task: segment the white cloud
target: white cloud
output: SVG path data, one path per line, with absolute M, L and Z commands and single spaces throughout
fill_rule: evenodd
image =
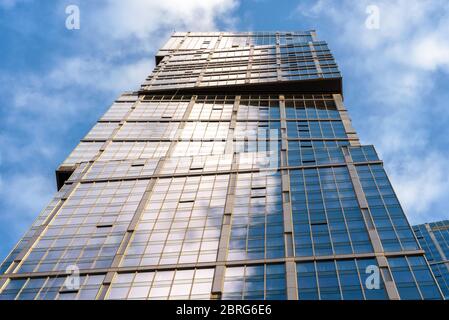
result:
M 101 31 L 111 35 L 113 38 L 126 38 L 135 37 L 143 40 L 149 36 L 154 37 L 154 33 L 161 30 L 181 28 L 185 31 L 210 31 L 217 29 L 217 20 L 225 18 L 229 20 L 231 18 L 227 14 L 236 7 L 237 3 L 235 0 L 192 0 L 188 1 L 182 0 L 161 1 L 155 0 L 133 0 L 129 1 L 111 0 L 107 0 L 104 9 L 95 14 L 99 22 L 98 25 Z
M 301 3 L 296 12 L 320 21 L 329 26 L 328 30 L 318 30 L 318 36 L 324 31 L 323 39 L 329 41 L 342 69 L 344 78 L 351 78 L 350 86 L 345 87 L 348 108 L 353 117 L 355 127 L 364 143 L 373 143 L 385 161 L 385 165 L 390 173 L 393 185 L 400 199 L 412 221 L 424 221 L 424 217 L 437 216 L 431 209 L 446 202 L 449 191 L 449 174 L 449 159 L 447 150 L 439 145 L 437 139 L 441 133 L 433 129 L 444 117 L 438 116 L 439 106 L 429 105 L 430 97 L 435 94 L 437 72 L 447 78 L 449 74 L 449 39 L 446 34 L 449 29 L 449 2 L 440 0 L 354 1 L 336 1 L 321 0 Z M 368 16 L 366 11 L 367 5 L 378 5 L 380 12 L 380 30 L 366 28 L 365 21 Z
M 416 66 L 426 70 L 433 71 L 440 67 L 445 69 L 449 67 L 449 42 L 446 35 L 442 39 L 443 34 L 439 34 L 432 34 L 426 35 L 412 43 L 408 51 L 410 59 L 405 60 L 411 67 Z M 402 52 L 401 56 L 403 57 L 407 52 Z
M 390 178 L 394 180 L 394 186 L 405 208 L 406 212 L 413 212 L 412 221 L 430 221 L 434 215 L 448 215 L 444 212 L 433 212 L 431 204 L 434 202 L 446 197 L 449 189 L 449 182 L 447 170 L 448 166 L 447 159 L 443 158 L 440 154 L 433 152 L 422 158 L 413 157 L 408 155 L 401 159 L 401 161 L 392 162 Z
M 103 0 L 98 3 L 90 3 L 86 6 L 80 6 L 82 19 L 81 30 L 87 29 L 91 31 L 86 42 L 93 42 L 94 46 L 101 48 L 106 56 L 125 56 L 135 52 L 141 53 L 145 52 L 149 53 L 157 49 L 167 40 L 169 35 L 175 31 L 214 31 L 218 28 L 223 29 L 233 28 L 236 21 L 233 14 L 238 5 L 238 0 L 172 0 L 168 1 L 150 0 L 131 0 L 127 1 L 115 0 Z M 146 58 L 153 59 L 149 54 Z
M 48 157 L 54 156 L 55 146 L 49 147 L 48 140 L 56 131 L 62 133 L 75 130 L 77 123 L 87 120 L 80 117 L 91 113 L 90 109 L 104 110 L 107 106 L 92 105 L 92 95 L 108 95 L 111 102 L 122 91 L 136 90 L 151 72 L 154 65 L 154 53 L 160 44 L 159 38 L 167 39 L 173 28 L 188 30 L 203 28 L 207 30 L 215 30 L 218 21 L 230 22 L 229 13 L 236 7 L 235 0 L 191 1 L 147 1 L 133 0 L 129 1 L 107 0 L 100 5 L 91 3 L 80 6 L 82 19 L 82 30 L 87 30 L 77 38 L 75 45 L 81 49 L 79 54 L 74 53 L 57 57 L 52 68 L 47 71 L 5 74 L 0 77 L 4 95 L 8 101 L 8 108 L 4 107 L 4 121 L 14 126 L 14 130 L 1 132 L 0 139 L 3 153 L 8 152 L 8 162 L 12 163 L 13 159 L 24 161 L 33 154 Z M 30 118 L 34 119 L 33 123 L 22 121 Z M 82 96 L 80 93 L 91 96 Z M 49 130 L 52 126 L 55 130 Z M 14 2 L 3 2 L 10 4 Z
M 61 53 L 53 58 L 51 67 L 31 69 L 21 73 L 3 72 L 0 76 L 0 96 L 7 103 L 0 105 L 4 129 L 0 134 L 0 155 L 2 172 L 0 178 L 0 199 L 2 203 L 1 219 L 7 219 L 8 223 L 22 230 L 29 225 L 55 191 L 54 167 L 68 148 L 68 139 L 75 140 L 81 139 L 79 126 L 96 121 L 99 113 L 107 107 L 107 102 L 99 106 L 98 101 L 113 101 L 120 92 L 137 89 L 139 84 L 149 75 L 154 65 L 154 53 L 175 29 L 179 31 L 198 30 L 211 31 L 220 27 L 231 28 L 234 21 L 231 14 L 238 2 L 234 0 L 211 0 L 139 1 L 104 0 L 97 2 L 84 2 L 80 5 L 81 29 L 57 35 L 65 38 L 58 42 L 68 48 L 54 50 Z M 0 7 L 11 8 L 23 0 L 1 0 Z M 61 2 L 54 10 L 55 15 L 47 18 L 59 20 L 64 13 Z M 20 236 L 15 228 L 10 231 L 9 244 L 3 239 L 8 247 Z M 39 55 L 49 55 L 53 48 L 43 47 Z M 28 19 L 42 19 L 38 14 Z M 42 36 L 55 36 L 53 31 Z M 24 30 L 22 37 L 27 37 Z
M 28 227 L 31 223 L 24 224 L 24 220 L 30 222 L 36 219 L 37 215 L 49 202 L 54 191 L 54 181 L 49 181 L 48 178 L 38 173 L 34 174 L 29 173 L 26 175 L 19 174 L 6 177 L 0 176 L 0 194 L 2 197 L 2 207 L 9 210 L 4 210 L 0 216 L 0 221 L 8 226 L 8 232 L 12 235 L 24 232 L 24 226 Z
M 12 177 L 6 181 L 2 181 L 0 190 L 8 195 L 6 198 L 6 202 L 10 203 L 12 207 L 19 207 L 24 208 L 23 213 L 25 216 L 36 217 L 36 213 L 35 210 L 41 211 L 43 209 L 42 204 L 48 200 L 48 195 L 55 187 L 47 181 L 41 174 L 37 174 L 30 176 L 24 176 L 20 175 Z M 11 218 L 14 213 L 9 211 L 9 215 L 5 213 L 8 218 Z
M 115 64 L 110 61 L 104 61 L 98 58 L 73 57 L 61 60 L 57 67 L 51 70 L 45 77 L 44 81 L 57 89 L 63 89 L 70 86 L 80 88 L 94 88 L 97 90 L 116 92 L 136 90 L 139 86 L 151 72 L 154 65 L 152 58 L 145 58 L 121 64 Z

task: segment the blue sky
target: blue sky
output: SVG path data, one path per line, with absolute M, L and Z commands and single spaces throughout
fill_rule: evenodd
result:
M 0 0 L 0 113 L 3 121 L 0 133 L 0 260 L 4 257 L 51 198 L 56 189 L 54 171 L 99 117 L 122 91 L 136 89 L 153 68 L 154 53 L 173 31 L 246 30 L 292 30 L 317 29 L 319 38 L 328 41 L 343 74 L 345 103 L 363 143 L 375 145 L 383 160 L 394 186 L 411 222 L 417 223 L 449 217 L 449 156 L 449 113 L 446 109 L 449 101 L 449 37 L 449 2 L 436 0 L 376 1 L 329 1 L 207 0 L 175 0 L 159 1 L 127 0 L 68 1 L 62 0 Z M 80 30 L 67 30 L 65 8 L 72 4 L 80 6 Z M 379 10 L 379 29 L 366 28 L 368 5 L 376 5 Z

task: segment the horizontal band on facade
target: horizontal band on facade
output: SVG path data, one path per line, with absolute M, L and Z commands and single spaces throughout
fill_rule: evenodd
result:
M 133 272 L 160 271 L 194 269 L 209 268 L 218 266 L 235 267 L 249 265 L 276 264 L 289 262 L 302 262 L 325 261 L 374 258 L 378 255 L 374 253 L 365 253 L 361 254 L 352 254 L 342 255 L 322 256 L 300 257 L 288 257 L 272 259 L 246 260 L 224 261 L 190 263 L 184 264 L 160 265 L 132 267 L 123 267 L 92 269 L 79 269 L 79 275 L 96 274 L 104 274 L 109 272 L 126 273 Z M 13 273 L 6 273 L 0 276 L 0 279 L 10 278 L 11 279 L 36 278 L 49 276 L 51 277 L 65 276 L 69 273 L 58 271 L 52 271 L 50 272 Z M 414 250 L 412 251 L 388 252 L 383 253 L 382 256 L 389 257 L 412 256 L 421 255 L 425 252 L 422 250 Z
M 288 170 L 296 170 L 307 169 L 320 168 L 339 167 L 346 166 L 346 163 L 334 163 L 330 164 L 295 166 L 282 166 L 278 168 L 246 169 L 227 170 L 219 171 L 194 172 L 182 173 L 165 174 L 143 175 L 127 177 L 116 177 L 108 179 L 94 179 L 68 180 L 67 183 L 74 183 L 78 182 L 85 183 L 102 182 L 117 181 L 140 180 L 146 180 L 154 178 L 170 178 L 194 176 L 200 176 L 221 175 L 237 173 L 245 173 L 264 172 Z M 383 161 L 379 160 L 377 161 L 355 162 L 354 165 L 383 165 Z

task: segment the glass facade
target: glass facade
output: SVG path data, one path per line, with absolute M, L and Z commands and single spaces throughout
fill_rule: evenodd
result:
M 292 300 L 441 299 L 442 295 L 431 269 L 402 209 L 373 146 L 361 145 L 343 103 L 341 77 L 334 59 L 326 43 L 317 39 L 314 31 L 303 32 L 211 33 L 175 33 L 156 55 L 156 67 L 137 92 L 123 93 L 56 170 L 59 191 L 0 266 L 0 299 L 288 299 Z M 443 273 L 440 265 L 428 259 L 438 280 Z
M 376 259 L 347 259 L 343 260 L 334 260 L 296 263 L 298 282 L 298 295 L 300 300 L 339 300 L 343 299 L 348 300 L 366 300 L 371 299 L 380 300 L 389 299 L 382 280 L 379 285 L 379 289 L 373 290 L 368 290 L 365 284 L 367 276 L 365 271 L 368 266 L 373 265 L 377 266 Z
M 449 299 L 449 259 L 448 261 L 449 253 L 449 219 L 441 221 L 412 226 L 418 240 L 422 248 L 425 252 L 425 256 L 446 299 Z

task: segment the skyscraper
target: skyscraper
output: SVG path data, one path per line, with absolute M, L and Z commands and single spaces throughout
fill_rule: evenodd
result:
M 449 299 L 449 259 L 448 261 L 449 253 L 449 220 L 435 222 L 412 226 L 421 247 L 425 250 L 425 255 L 440 287 L 444 295 L 445 299 Z
M 137 91 L 122 94 L 56 171 L 58 192 L 3 263 L 0 298 L 5 299 L 361 299 L 441 299 L 442 295 L 373 146 L 361 145 L 343 103 L 342 78 L 327 44 L 317 39 L 315 31 L 304 32 L 208 33 L 176 32 L 156 54 L 156 68 Z

